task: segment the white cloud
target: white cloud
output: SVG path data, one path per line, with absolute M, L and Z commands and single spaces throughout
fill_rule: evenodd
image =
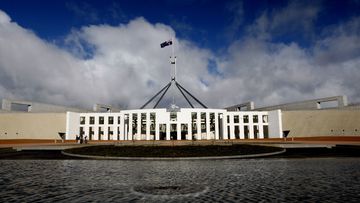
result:
M 105 103 L 126 108 L 138 108 L 170 81 L 170 66 L 169 62 L 170 48 L 160 49 L 159 43 L 175 34 L 172 28 L 163 24 L 152 24 L 141 18 L 134 19 L 128 23 L 117 26 L 101 25 L 91 25 L 72 31 L 66 39 L 67 49 L 58 47 L 39 38 L 32 32 L 21 27 L 11 20 L 4 12 L 0 11 L 0 97 L 25 99 L 58 104 L 73 105 L 90 108 L 93 103 Z M 344 25 L 340 25 L 332 29 L 331 34 L 317 40 L 315 47 L 305 49 L 294 43 L 287 44 L 270 42 L 252 34 L 232 43 L 223 55 L 217 57 L 209 50 L 199 48 L 188 41 L 175 38 L 175 48 L 178 58 L 178 81 L 191 92 L 210 107 L 223 107 L 247 101 L 254 100 L 258 106 L 318 97 L 348 94 L 352 100 L 360 100 L 360 90 L 358 86 L 360 58 L 358 50 L 359 31 L 356 27 L 360 21 L 356 18 Z M 219 74 L 209 73 L 208 69 L 209 61 L 216 61 Z M 260 16 L 256 22 L 274 22 L 267 16 Z M 176 97 L 185 105 L 185 101 L 178 92 Z M 341 58 L 335 60 L 334 55 Z
M 128 24 L 115 27 L 103 25 L 84 27 L 80 30 L 71 32 L 67 43 L 81 41 L 85 43 L 74 43 L 71 47 L 80 53 L 76 57 L 65 50 L 43 41 L 30 31 L 26 30 L 15 23 L 11 23 L 6 14 L 2 12 L 2 20 L 0 32 L 0 65 L 1 89 L 0 96 L 4 98 L 9 97 L 61 104 L 83 106 L 89 107 L 94 103 L 107 103 L 124 107 L 136 108 L 140 106 L 157 91 L 170 80 L 169 48 L 160 49 L 159 43 L 167 39 L 175 33 L 169 26 L 161 24 L 152 25 L 142 18 L 135 19 Z M 210 56 L 209 51 L 198 49 L 188 42 L 175 39 L 177 54 L 179 59 L 178 72 L 182 74 L 179 78 L 183 85 L 191 90 L 199 90 L 197 76 L 206 74 L 207 60 Z M 77 57 L 88 50 L 83 44 L 88 44 L 94 47 L 94 52 L 91 58 L 84 59 Z M 188 77 L 184 74 L 194 74 Z
M 275 104 L 305 99 L 338 95 L 348 95 L 350 100 L 360 100 L 360 89 L 357 82 L 360 77 L 360 18 L 355 18 L 345 23 L 325 29 L 326 35 L 316 41 L 315 46 L 308 48 L 303 48 L 295 43 L 285 44 L 272 42 L 266 37 L 259 37 L 257 33 L 265 34 L 260 30 L 252 30 L 248 37 L 233 43 L 229 48 L 225 58 L 221 63 L 221 70 L 225 73 L 225 78 L 221 80 L 215 89 L 220 93 L 224 89 L 231 89 L 233 93 L 228 93 L 221 98 L 226 98 L 225 105 L 229 105 L 242 102 L 253 100 L 260 106 L 268 104 Z M 262 14 L 256 22 L 257 26 L 261 22 L 272 22 L 272 20 Z M 267 32 L 266 35 L 272 37 L 271 33 Z M 233 94 L 238 91 L 240 94 Z

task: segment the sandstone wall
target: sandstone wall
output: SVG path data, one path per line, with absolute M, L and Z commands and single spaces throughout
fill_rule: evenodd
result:
M 299 137 L 322 136 L 360 136 L 360 110 L 310 110 L 288 111 L 282 111 L 283 131 L 290 130 L 288 137 Z
M 3 139 L 60 139 L 58 132 L 66 132 L 66 113 L 0 113 L 0 140 Z

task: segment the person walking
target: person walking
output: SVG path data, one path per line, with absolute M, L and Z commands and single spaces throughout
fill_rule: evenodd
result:
M 79 144 L 80 138 L 77 134 L 76 137 L 76 143 Z

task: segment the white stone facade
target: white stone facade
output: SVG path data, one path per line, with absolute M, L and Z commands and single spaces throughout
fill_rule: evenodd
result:
M 201 140 L 246 139 L 282 138 L 281 114 L 281 110 L 269 111 L 248 111 L 228 112 L 223 109 L 213 109 L 183 108 L 178 112 L 169 112 L 165 109 L 147 109 L 125 110 L 115 113 L 79 113 L 67 112 L 66 135 L 66 139 L 75 139 L 76 135 L 82 135 L 90 140 Z

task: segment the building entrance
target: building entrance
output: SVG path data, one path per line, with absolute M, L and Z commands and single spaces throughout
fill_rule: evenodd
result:
M 173 140 L 177 140 L 177 124 L 170 124 L 170 139 Z

